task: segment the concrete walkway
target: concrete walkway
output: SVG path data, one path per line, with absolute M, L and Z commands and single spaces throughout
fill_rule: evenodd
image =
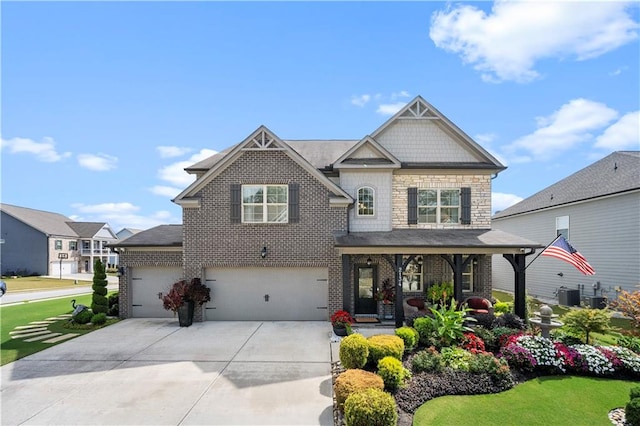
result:
M 2 424 L 129 425 L 333 425 L 330 361 L 331 328 L 329 322 L 204 322 L 182 329 L 174 319 L 127 319 L 113 325 L 76 338 L 1 367 Z

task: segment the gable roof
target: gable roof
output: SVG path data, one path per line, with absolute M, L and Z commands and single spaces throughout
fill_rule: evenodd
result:
M 345 152 L 342 156 L 335 161 L 334 168 L 362 168 L 366 167 L 387 168 L 401 168 L 401 162 L 381 145 L 371 136 L 367 136 L 358 143 Z
M 117 243 L 108 245 L 111 247 L 165 247 L 169 246 L 178 247 L 182 246 L 183 237 L 181 224 L 170 224 L 166 225 L 160 225 L 137 233 Z
M 102 222 L 67 222 L 70 228 L 74 230 L 80 238 L 91 238 L 95 237 L 97 233 L 105 227 L 106 223 Z
M 5 213 L 26 224 L 48 236 L 60 236 L 77 237 L 77 233 L 68 225 L 71 219 L 63 215 L 56 213 L 16 206 L 2 203 L 0 206 L 0 210 Z
M 451 167 L 470 168 L 480 168 L 493 169 L 500 171 L 506 168 L 503 164 L 465 133 L 432 105 L 426 101 L 421 96 L 417 96 L 370 135 L 376 139 L 395 124 L 403 120 L 428 120 L 457 142 L 478 161 L 471 162 L 467 161 L 462 163 L 453 162 L 419 163 L 403 162 L 403 167 L 413 168 L 424 167 L 451 168 Z
M 353 202 L 353 199 L 342 189 L 330 180 L 297 152 L 286 143 L 280 139 L 266 127 L 263 124 L 241 143 L 236 145 L 193 183 L 178 195 L 173 201 L 178 204 L 184 207 L 198 205 L 199 200 L 191 198 L 206 185 L 237 159 L 241 156 L 244 151 L 259 150 L 275 150 L 283 152 L 315 178 L 337 197 L 342 199 L 349 203 Z
M 548 187 L 512 206 L 494 215 L 493 219 L 498 219 L 557 206 L 640 189 L 640 151 L 617 151 Z

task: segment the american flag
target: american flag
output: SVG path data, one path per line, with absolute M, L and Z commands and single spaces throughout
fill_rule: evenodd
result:
M 559 236 L 553 243 L 543 250 L 542 255 L 556 258 L 562 260 L 571 264 L 585 275 L 594 275 L 595 271 L 593 268 L 582 255 L 561 236 Z

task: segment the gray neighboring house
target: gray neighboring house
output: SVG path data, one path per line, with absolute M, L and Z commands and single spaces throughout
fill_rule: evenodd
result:
M 124 228 L 122 229 L 116 233 L 116 235 L 119 241 L 121 241 L 129 237 L 142 231 L 141 229 L 131 228 Z
M 416 98 L 373 132 L 360 140 L 284 140 L 262 125 L 241 142 L 184 170 L 197 179 L 173 200 L 183 208 L 183 225 L 168 225 L 145 230 L 115 245 L 123 267 L 120 279 L 120 312 L 122 317 L 173 316 L 163 309 L 159 299 L 176 280 L 198 278 L 212 289 L 212 301 L 196 311 L 196 320 L 327 320 L 332 313 L 343 308 L 356 316 L 395 318 L 396 324 L 403 321 L 403 303 L 406 297 L 424 296 L 430 285 L 452 280 L 458 301 L 469 295 L 491 295 L 491 254 L 505 254 L 518 269 L 526 251 L 541 246 L 536 242 L 491 229 L 491 181 L 505 167 L 420 96 Z M 386 279 L 393 283 L 397 296 L 391 313 L 375 297 Z M 524 273 L 512 273 L 517 297 L 516 311 L 524 311 Z
M 106 245 L 116 242 L 117 238 L 107 223 L 99 222 L 75 222 L 62 214 L 11 205 L 2 203 L 1 208 L 0 231 L 2 242 L 0 246 L 0 268 L 3 275 L 13 274 L 26 275 L 32 274 L 57 276 L 61 274 L 71 274 L 83 272 L 92 273 L 94 260 L 98 258 L 106 264 L 118 265 L 117 253 L 111 251 Z
M 527 269 L 527 289 L 530 296 L 557 300 L 556 292 L 563 287 L 578 297 L 607 297 L 610 301 L 616 298 L 619 290 L 634 291 L 639 289 L 640 279 L 640 151 L 617 151 L 493 216 L 493 228 L 515 233 L 523 237 L 548 244 L 560 233 L 583 255 L 596 271 L 594 276 L 586 276 L 569 264 L 555 258 L 540 256 Z M 504 266 L 500 256 L 493 256 L 493 287 L 509 291 L 512 287 L 510 270 Z

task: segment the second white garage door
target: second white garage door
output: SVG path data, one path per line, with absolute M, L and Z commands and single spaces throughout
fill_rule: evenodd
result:
M 173 311 L 163 309 L 163 302 L 158 298 L 158 293 L 167 294 L 173 284 L 182 279 L 183 272 L 181 267 L 131 267 L 131 273 L 132 279 L 131 283 L 132 317 L 141 318 L 159 318 L 174 317 Z
M 328 280 L 328 268 L 213 268 L 206 271 L 206 285 L 211 288 L 212 301 L 205 306 L 205 320 L 262 320 L 267 321 L 290 320 L 327 320 Z

